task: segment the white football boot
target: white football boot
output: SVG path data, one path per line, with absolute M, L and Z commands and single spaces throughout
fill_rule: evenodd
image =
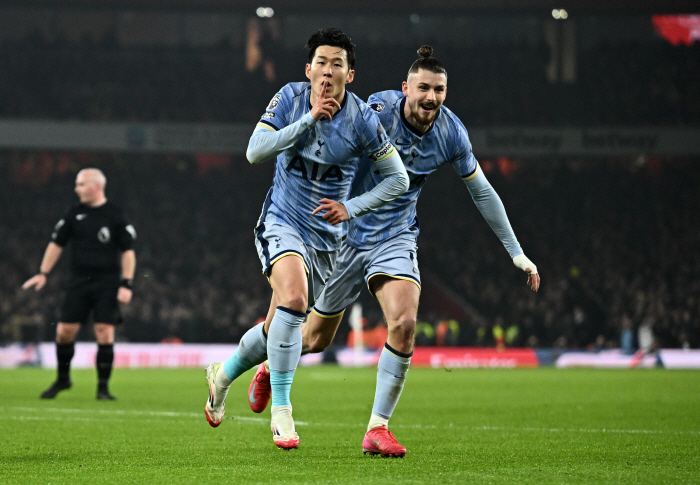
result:
M 221 423 L 225 410 L 225 399 L 228 392 L 228 387 L 222 387 L 216 384 L 216 376 L 221 368 L 222 364 L 218 363 L 211 363 L 206 369 L 206 376 L 209 387 L 209 395 L 204 409 L 207 420 L 212 427 L 218 427 Z
M 295 430 L 294 422 L 291 413 L 291 406 L 273 406 L 271 409 L 272 413 L 271 428 L 273 435 L 273 441 L 279 448 L 287 450 L 298 448 L 299 444 L 299 437 Z

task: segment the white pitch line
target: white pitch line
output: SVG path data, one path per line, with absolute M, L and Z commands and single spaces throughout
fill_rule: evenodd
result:
M 111 416 L 115 415 L 124 416 L 136 416 L 188 418 L 195 418 L 199 419 L 203 417 L 205 413 L 194 413 L 162 411 L 114 410 L 104 409 L 96 410 L 65 408 L 49 408 L 27 407 L 0 407 L 0 412 L 8 411 L 13 412 L 46 413 L 73 414 L 98 414 Z M 235 419 L 242 422 L 261 423 L 270 423 L 269 419 L 263 418 L 240 416 L 226 417 L 225 419 Z M 302 421 L 298 422 L 294 421 L 296 425 L 307 425 L 308 423 Z M 0 415 L 0 419 L 6 418 Z M 96 420 L 98 418 L 90 418 Z
M 65 420 L 88 421 L 113 420 L 125 421 L 125 419 L 115 418 L 113 416 L 138 416 L 172 418 L 191 418 L 202 419 L 202 413 L 162 411 L 116 410 L 102 409 L 94 410 L 67 408 L 13 407 L 0 407 L 0 412 L 50 413 L 61 414 L 92 414 L 107 415 L 107 418 L 86 417 L 48 416 L 28 416 L 6 415 L 0 414 L 0 419 L 19 420 Z M 700 436 L 700 431 L 694 430 L 654 430 L 632 429 L 618 429 L 552 428 L 525 427 L 521 428 L 498 426 L 466 426 L 449 424 L 445 426 L 415 424 L 413 425 L 392 425 L 392 428 L 409 429 L 449 429 L 473 431 L 495 431 L 563 433 L 621 434 L 678 435 Z M 301 421 L 295 421 L 295 425 L 306 426 L 362 427 L 366 424 L 336 423 L 313 423 Z M 269 423 L 269 419 L 243 416 L 231 416 L 224 418 L 246 423 Z

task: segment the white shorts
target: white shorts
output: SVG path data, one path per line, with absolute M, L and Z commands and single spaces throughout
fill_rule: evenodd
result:
M 369 280 L 375 276 L 384 275 L 394 278 L 411 281 L 421 288 L 421 284 L 417 258 L 417 245 L 415 237 L 409 234 L 400 234 L 381 243 L 372 249 L 364 250 L 355 248 L 345 243 L 342 247 L 332 274 L 314 307 L 314 311 L 320 315 L 327 318 L 339 315 L 358 297 L 365 283 L 373 296 Z
M 321 251 L 305 244 L 296 230 L 292 227 L 284 224 L 277 223 L 261 222 L 255 230 L 255 242 L 263 273 L 269 278 L 274 263 L 283 257 L 290 255 L 299 257 L 302 261 L 308 277 L 308 307 L 307 314 L 311 310 L 330 276 L 334 266 L 338 251 Z

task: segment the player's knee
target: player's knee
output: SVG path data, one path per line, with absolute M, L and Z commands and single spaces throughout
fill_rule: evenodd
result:
M 412 341 L 415 330 L 416 324 L 416 320 L 415 316 L 411 315 L 403 315 L 397 319 L 394 328 L 394 332 L 402 341 L 407 342 Z
M 114 339 L 114 328 L 112 325 L 102 324 L 95 324 L 95 334 L 98 344 L 104 345 L 108 345 L 113 343 Z
M 65 332 L 57 332 L 56 337 L 56 342 L 59 344 L 68 344 L 73 342 L 73 336 L 72 334 L 68 334 Z
M 279 306 L 282 306 L 291 310 L 305 313 L 307 310 L 307 299 L 305 295 L 301 293 L 295 293 L 288 295 L 284 298 L 278 301 Z
M 59 324 L 56 331 L 56 342 L 60 344 L 68 344 L 74 342 L 78 330 L 64 324 Z

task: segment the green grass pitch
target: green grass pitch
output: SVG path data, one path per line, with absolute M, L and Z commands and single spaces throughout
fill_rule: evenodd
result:
M 301 441 L 299 450 L 283 451 L 274 446 L 269 428 L 269 410 L 257 416 L 248 409 L 246 394 L 252 371 L 235 382 L 227 400 L 226 420 L 216 430 L 208 426 L 202 410 L 208 393 L 203 369 L 116 369 L 110 390 L 119 398 L 114 402 L 95 401 L 95 370 L 73 371 L 74 387 L 48 402 L 37 398 L 53 379 L 55 372 L 37 369 L 1 370 L 0 380 L 0 483 L 130 484 L 377 483 L 700 483 L 700 372 L 659 370 L 455 369 L 412 368 L 390 427 L 408 451 L 405 459 L 385 459 L 362 455 L 361 443 L 372 406 L 376 369 L 347 369 L 329 366 L 298 369 L 292 391 L 295 418 Z

